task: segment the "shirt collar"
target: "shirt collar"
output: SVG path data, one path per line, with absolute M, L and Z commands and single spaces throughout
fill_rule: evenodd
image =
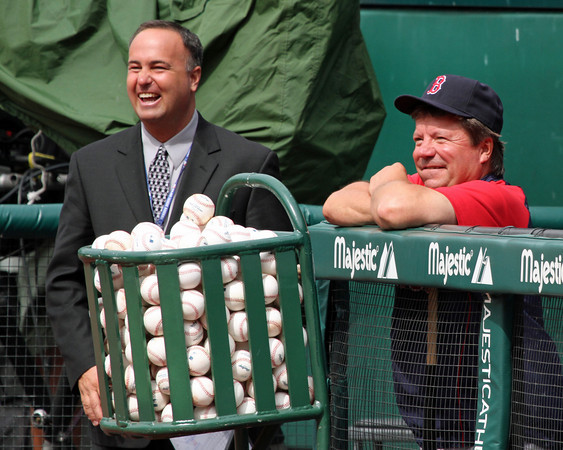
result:
M 187 154 L 190 150 L 194 139 L 198 123 L 198 112 L 194 111 L 193 117 L 185 128 L 166 142 L 162 143 L 152 136 L 141 122 L 141 134 L 145 158 L 151 161 L 155 157 L 159 147 L 163 144 L 167 150 L 174 169 L 178 168 Z

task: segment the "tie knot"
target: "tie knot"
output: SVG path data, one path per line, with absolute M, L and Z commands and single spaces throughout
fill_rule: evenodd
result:
M 166 158 L 168 155 L 168 153 L 164 145 L 160 145 L 157 152 L 156 158 Z

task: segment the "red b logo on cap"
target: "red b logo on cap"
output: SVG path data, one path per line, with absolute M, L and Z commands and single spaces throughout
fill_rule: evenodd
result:
M 443 76 L 438 76 L 434 81 L 430 88 L 428 89 L 426 93 L 430 95 L 435 94 L 441 89 L 442 85 L 446 80 L 446 75 L 441 75 Z

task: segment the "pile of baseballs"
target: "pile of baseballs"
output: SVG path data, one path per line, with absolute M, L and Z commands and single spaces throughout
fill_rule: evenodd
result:
M 147 251 L 183 248 L 274 237 L 276 232 L 237 225 L 228 217 L 214 215 L 216 207 L 210 198 L 202 194 L 194 194 L 184 202 L 182 218 L 171 227 L 170 236 L 166 237 L 160 227 L 150 222 L 139 223 L 130 233 L 120 230 L 96 238 L 91 248 L 125 251 Z M 216 417 L 210 355 L 204 297 L 201 284 L 202 275 L 199 261 L 187 261 L 177 266 L 184 323 L 186 348 L 195 419 L 199 420 Z M 248 327 L 245 306 L 244 286 L 239 271 L 239 257 L 235 255 L 222 258 L 221 265 L 235 397 L 238 415 L 256 412 L 251 360 L 248 342 Z M 153 400 L 157 420 L 168 423 L 174 420 L 169 396 L 170 390 L 157 276 L 153 264 L 138 266 L 141 296 L 143 300 L 143 318 L 147 339 L 147 350 L 150 366 Z M 279 305 L 275 255 L 270 252 L 260 252 L 263 282 L 276 408 L 280 409 L 290 407 L 282 331 L 282 323 Z M 131 420 L 139 420 L 138 408 L 128 326 L 123 275 L 119 265 L 113 264 L 111 270 L 116 300 L 123 354 L 125 383 L 128 394 L 128 405 Z M 102 299 L 100 298 L 100 322 L 105 328 L 105 316 Z M 310 401 L 314 401 L 313 378 L 309 377 Z M 106 372 L 111 379 L 111 365 L 107 354 L 105 364 Z M 101 292 L 100 281 L 96 271 L 94 278 L 95 287 Z M 303 327 L 304 341 L 307 346 L 307 332 Z M 301 302 L 303 289 L 298 285 Z

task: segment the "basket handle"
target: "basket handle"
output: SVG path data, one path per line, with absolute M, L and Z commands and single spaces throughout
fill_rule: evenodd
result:
M 231 177 L 226 181 L 221 190 L 217 201 L 216 210 L 216 215 L 228 215 L 234 194 L 240 187 L 261 188 L 266 189 L 276 196 L 284 208 L 290 220 L 294 230 L 301 232 L 303 235 L 307 234 L 307 226 L 302 212 L 297 202 L 284 184 L 273 176 L 259 173 L 240 173 Z

